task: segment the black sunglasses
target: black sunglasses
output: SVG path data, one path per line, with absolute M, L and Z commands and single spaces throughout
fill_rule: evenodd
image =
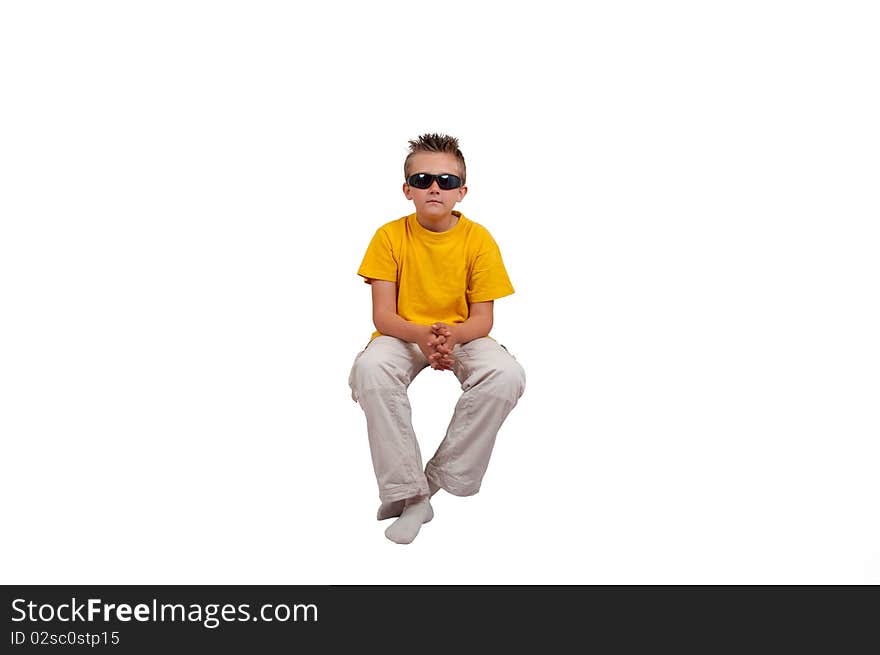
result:
M 451 174 L 441 174 L 437 175 L 425 173 L 416 173 L 407 178 L 407 183 L 411 186 L 420 189 L 429 189 L 436 179 L 440 190 L 450 190 L 458 188 L 462 186 L 462 178 Z

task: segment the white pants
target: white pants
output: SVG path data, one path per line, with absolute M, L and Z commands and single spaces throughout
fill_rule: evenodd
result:
M 525 389 L 525 370 L 504 347 L 490 338 L 481 338 L 455 346 L 453 372 L 460 382 L 463 393 L 458 402 L 444 439 L 423 472 L 420 449 L 413 429 L 407 389 L 415 376 L 429 364 L 418 346 L 393 337 L 383 335 L 375 338 L 355 359 L 349 379 L 353 399 L 359 403 L 366 415 L 369 443 L 381 501 L 388 502 L 428 494 L 428 481 L 454 495 L 467 496 L 478 492 L 489 462 L 499 428 Z

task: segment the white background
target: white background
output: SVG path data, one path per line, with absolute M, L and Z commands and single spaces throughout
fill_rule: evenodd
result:
M 0 581 L 7 583 L 880 583 L 878 372 L 880 368 L 878 177 L 880 170 L 880 24 L 870 2 L 417 3 L 158 2 L 4 3 L 0 12 L 0 427 L 2 434 Z M 495 335 L 527 369 L 527 391 L 502 429 L 481 493 L 469 499 L 435 496 L 436 517 L 408 547 L 384 539 L 363 416 L 346 385 L 351 362 L 371 334 L 369 288 L 354 273 L 377 226 L 413 211 L 400 190 L 407 140 L 430 130 L 457 135 L 467 160 L 469 195 L 457 208 L 492 231 L 517 293 L 496 303 Z M 441 439 L 460 390 L 451 374 L 426 370 L 410 387 L 416 427 L 426 460 Z

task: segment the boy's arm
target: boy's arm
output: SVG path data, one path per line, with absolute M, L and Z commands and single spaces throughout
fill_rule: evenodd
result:
M 397 314 L 397 286 L 395 282 L 372 279 L 371 283 L 373 311 L 373 321 L 377 330 L 384 335 L 392 336 L 417 345 L 428 360 L 432 368 L 443 370 L 451 368 L 451 361 L 444 362 L 442 354 L 436 351 L 436 346 L 445 341 L 445 337 L 436 336 L 431 327 L 418 324 L 405 320 Z
M 467 320 L 460 324 L 450 326 L 452 332 L 456 343 L 466 343 L 475 339 L 487 336 L 491 331 L 493 324 L 493 315 L 494 301 L 488 301 L 484 302 L 471 303 L 469 307 L 469 316 Z
M 384 335 L 396 337 L 411 343 L 416 343 L 428 328 L 405 320 L 397 314 L 397 286 L 395 282 L 371 279 L 373 315 L 373 322 L 377 330 Z

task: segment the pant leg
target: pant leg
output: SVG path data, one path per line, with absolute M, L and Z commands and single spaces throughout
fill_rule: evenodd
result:
M 418 346 L 393 337 L 383 335 L 375 338 L 355 359 L 349 378 L 353 399 L 359 403 L 366 415 L 369 444 L 381 502 L 387 502 L 429 494 L 427 481 L 422 468 L 422 458 L 411 420 L 411 409 L 407 389 L 414 378 L 428 363 Z
M 523 393 L 526 379 L 524 369 L 504 347 L 487 336 L 455 347 L 453 354 L 457 360 L 453 370 L 461 383 L 462 395 L 457 404 L 445 437 L 426 468 L 426 477 L 434 484 L 455 495 L 464 496 L 476 494 L 479 490 L 489 462 L 498 430 Z

